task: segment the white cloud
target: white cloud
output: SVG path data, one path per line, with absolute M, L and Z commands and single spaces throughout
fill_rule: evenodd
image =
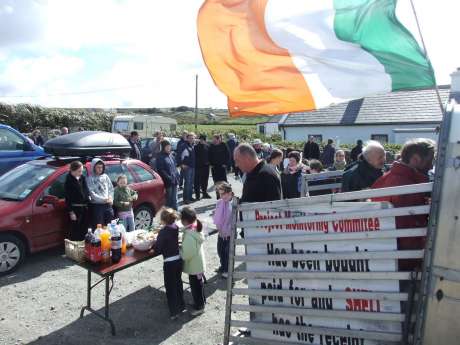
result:
M 3 86 L 4 90 L 14 91 L 14 95 L 29 96 L 40 96 L 38 97 L 18 97 L 14 101 L 31 101 L 34 103 L 41 102 L 42 97 L 47 94 L 68 92 L 74 87 L 66 80 L 75 76 L 83 69 L 84 63 L 80 58 L 57 55 L 49 57 L 29 58 L 18 58 L 10 61 L 5 69 L 0 75 L 0 80 L 3 80 L 9 87 Z

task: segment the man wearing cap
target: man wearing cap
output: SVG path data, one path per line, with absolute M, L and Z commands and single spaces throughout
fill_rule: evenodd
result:
M 255 139 L 253 142 L 253 147 L 257 155 L 258 159 L 263 159 L 264 155 L 264 153 L 262 149 L 262 141 L 259 139 Z
M 203 133 L 199 137 L 199 143 L 194 147 L 195 153 L 195 176 L 194 187 L 196 199 L 199 200 L 202 192 L 203 198 L 208 199 L 212 197 L 207 193 L 209 174 L 209 146 L 206 141 L 207 137 Z

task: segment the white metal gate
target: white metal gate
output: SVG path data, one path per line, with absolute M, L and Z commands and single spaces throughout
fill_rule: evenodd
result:
M 391 344 L 407 342 L 409 336 L 413 294 L 417 276 L 412 272 L 398 272 L 397 260 L 423 258 L 424 250 L 397 250 L 397 238 L 426 236 L 426 228 L 396 229 L 394 219 L 399 216 L 428 214 L 430 206 L 418 206 L 390 209 L 386 203 L 344 201 L 405 194 L 431 192 L 432 184 L 424 184 L 286 200 L 273 202 L 235 205 L 233 235 L 231 241 L 224 344 L 284 344 L 300 343 L 305 344 Z M 249 304 L 235 304 L 232 299 L 236 295 L 249 296 Z M 243 327 L 249 331 L 244 336 L 232 335 L 231 329 Z M 248 318 L 235 320 L 231 312 L 249 312 Z M 245 255 L 235 255 L 235 246 L 245 246 Z M 246 286 L 233 287 L 236 279 L 246 279 Z M 245 238 L 236 239 L 237 228 L 244 229 Z M 235 262 L 242 262 L 246 266 L 244 270 L 234 270 Z

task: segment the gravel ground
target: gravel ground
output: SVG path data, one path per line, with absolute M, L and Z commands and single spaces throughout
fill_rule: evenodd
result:
M 0 344 L 32 344 L 36 345 L 73 344 L 154 344 L 177 345 L 187 344 L 214 345 L 222 342 L 224 325 L 226 290 L 226 281 L 218 277 L 214 270 L 219 266 L 216 250 L 217 235 L 209 236 L 205 244 L 207 259 L 206 312 L 202 315 L 194 318 L 185 312 L 177 321 L 170 321 L 163 282 L 162 259 L 156 258 L 125 270 L 115 275 L 115 283 L 111 296 L 110 312 L 117 328 L 117 337 L 111 336 L 108 324 L 95 316 L 87 313 L 83 319 L 79 319 L 80 310 L 86 303 L 86 272 L 64 257 L 62 248 L 48 251 L 31 256 L 15 274 L 0 278 Z M 199 201 L 194 204 L 204 222 L 210 222 L 210 213 L 214 209 L 215 199 Z M 97 310 L 103 311 L 103 283 L 93 291 L 93 307 Z M 191 303 L 191 296 L 187 278 L 183 275 L 186 303 Z M 241 184 L 229 177 L 237 195 L 241 195 Z

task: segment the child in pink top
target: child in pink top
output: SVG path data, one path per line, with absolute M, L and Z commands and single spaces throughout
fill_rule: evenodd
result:
M 232 231 L 232 200 L 233 196 L 232 187 L 228 182 L 221 182 L 217 188 L 220 198 L 217 202 L 213 218 L 214 224 L 216 225 L 218 232 L 218 237 L 217 250 L 220 261 L 220 267 L 218 271 L 224 279 L 228 277 L 229 246 L 230 242 L 230 238 Z

